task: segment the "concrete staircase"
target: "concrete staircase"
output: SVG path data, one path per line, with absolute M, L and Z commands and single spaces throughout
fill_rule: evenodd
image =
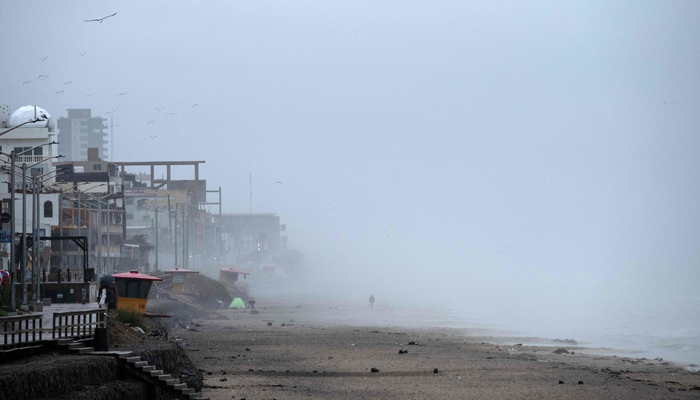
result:
M 131 351 L 109 351 L 105 352 L 95 351 L 80 341 L 63 340 L 58 343 L 58 347 L 63 347 L 72 353 L 87 355 L 91 355 L 110 356 L 117 357 L 129 372 L 136 375 L 143 380 L 161 388 L 177 398 L 184 400 L 194 399 L 207 400 L 202 393 L 197 393 L 194 388 L 189 388 L 177 378 L 175 378 L 145 361 L 139 356 L 135 356 Z

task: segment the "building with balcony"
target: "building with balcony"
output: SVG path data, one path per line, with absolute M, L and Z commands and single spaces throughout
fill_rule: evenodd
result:
M 39 222 L 40 236 L 50 236 L 51 226 L 57 224 L 58 195 L 53 193 L 46 193 L 54 182 L 54 178 L 49 173 L 53 167 L 52 158 L 55 153 L 54 145 L 48 144 L 54 141 L 56 124 L 47 111 L 39 107 L 33 106 L 24 106 L 10 113 L 10 106 L 0 105 L 0 151 L 7 154 L 13 151 L 17 154 L 28 150 L 26 154 L 16 157 L 15 192 L 16 198 L 14 208 L 15 233 L 21 233 L 23 229 L 23 206 L 26 202 L 26 231 L 31 235 L 33 223 L 34 199 L 31 183 L 31 179 L 34 174 L 38 176 L 45 175 L 41 178 L 41 187 L 39 199 Z M 9 212 L 9 200 L 11 196 L 10 174 L 3 174 L 0 183 L 0 197 L 3 203 L 4 211 Z M 27 188 L 26 201 L 23 200 L 22 165 L 26 166 Z M 10 158 L 4 155 L 0 155 L 0 165 L 10 170 Z M 9 243 L 2 243 L 2 255 L 9 253 Z M 41 242 L 41 249 L 50 248 L 51 242 Z M 3 229 L 9 234 L 10 224 L 3 224 Z M 40 118 L 41 121 L 26 123 Z M 42 268 L 49 264 L 41 262 Z M 5 259 L 2 265 L 8 265 Z
M 94 148 L 98 150 L 98 159 L 107 160 L 107 134 L 104 130 L 107 128 L 105 124 L 106 120 L 99 116 L 93 117 L 91 114 L 91 109 L 67 109 L 68 116 L 59 118 L 58 121 L 58 152 L 63 155 L 70 161 L 88 161 L 88 148 Z

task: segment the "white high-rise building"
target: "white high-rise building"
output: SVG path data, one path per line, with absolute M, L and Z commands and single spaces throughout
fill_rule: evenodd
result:
M 88 148 L 98 148 L 98 157 L 102 160 L 107 160 L 107 147 L 106 119 L 91 116 L 91 109 L 67 109 L 68 117 L 62 117 L 58 119 L 58 127 L 59 131 L 58 138 L 58 153 L 65 156 L 67 161 L 88 161 Z

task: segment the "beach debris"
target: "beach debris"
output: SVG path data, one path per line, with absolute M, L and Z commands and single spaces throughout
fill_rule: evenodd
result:
M 257 315 L 261 313 L 257 310 L 253 309 L 254 310 L 251 310 L 250 314 L 253 315 Z
M 227 371 L 225 370 L 221 370 L 221 374 L 223 375 L 226 375 L 227 373 Z
M 519 344 L 516 344 L 514 345 L 519 347 L 524 345 L 521 343 L 517 343 Z
M 282 323 L 281 326 L 284 327 L 287 325 L 284 323 Z
M 438 368 L 434 368 L 433 373 L 438 374 L 436 373 L 440 373 L 439 372 Z
M 272 322 L 268 322 L 267 325 L 268 326 L 272 326 Z
M 585 383 L 582 381 L 578 381 L 579 386 L 580 385 L 583 385 Z
M 207 371 L 207 375 L 212 375 L 213 373 L 211 371 Z
M 657 361 L 663 361 L 663 358 L 658 357 L 653 360 Z
M 334 357 L 333 356 L 329 356 L 328 359 L 333 359 Z
M 227 379 L 226 377 L 223 377 L 219 379 L 220 382 L 224 382 L 228 380 Z
M 400 349 L 398 354 L 407 354 L 408 352 L 408 350 L 402 350 Z
M 560 385 L 565 383 L 563 382 L 565 381 L 560 380 L 558 382 Z
M 552 352 L 555 354 L 571 354 L 565 349 L 561 348 L 554 351 Z
M 245 351 L 250 351 L 250 349 L 248 348 L 246 348 Z
M 251 372 L 254 372 L 254 369 L 250 369 L 247 371 Z
M 406 343 L 409 345 L 417 345 L 417 342 L 413 341 Z
M 371 372 L 373 373 L 377 373 L 381 371 L 380 370 L 376 368 L 372 367 L 374 368 L 371 368 Z

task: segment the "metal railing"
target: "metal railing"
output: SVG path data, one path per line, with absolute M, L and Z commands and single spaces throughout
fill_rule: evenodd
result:
M 105 328 L 107 325 L 106 310 L 102 309 L 97 310 L 81 311 L 58 313 L 54 313 L 53 318 L 53 324 L 52 339 L 72 337 L 88 337 L 93 336 L 96 328 Z
M 4 337 L 3 348 L 16 347 L 34 342 L 42 341 L 42 321 L 43 314 L 32 314 L 34 315 L 0 317 L 0 327 L 2 336 Z M 37 326 L 38 319 L 38 328 Z

